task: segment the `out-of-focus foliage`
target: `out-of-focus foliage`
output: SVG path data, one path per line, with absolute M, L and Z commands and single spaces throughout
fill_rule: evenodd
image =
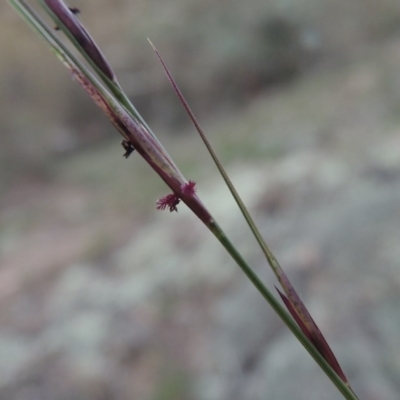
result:
M 247 103 L 252 97 L 274 85 L 288 81 L 321 62 L 338 63 L 349 58 L 355 49 L 388 36 L 400 28 L 400 4 L 389 0 L 325 1 L 252 1 L 251 5 L 236 0 L 204 1 L 177 1 L 121 1 L 76 1 L 74 5 L 81 7 L 81 18 L 97 40 L 117 71 L 124 86 L 141 112 L 151 122 L 176 129 L 186 120 L 146 40 L 149 36 L 160 50 L 192 105 L 200 116 Z M 45 47 L 11 11 L 5 2 L 0 7 L 2 21 L 0 40 L 0 98 L 2 114 L 0 125 L 3 141 L 0 152 L 0 165 L 6 164 L 9 173 L 27 165 L 46 174 L 46 164 L 52 155 L 75 149 L 107 136 L 110 128 L 103 118 L 96 113 L 92 104 L 70 80 L 63 68 L 48 53 Z

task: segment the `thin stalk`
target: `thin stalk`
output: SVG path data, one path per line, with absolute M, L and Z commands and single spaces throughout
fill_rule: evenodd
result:
M 281 268 L 278 262 L 264 241 L 260 232 L 237 191 L 210 143 L 208 140 L 206 135 L 186 100 L 169 71 L 158 51 L 150 40 L 148 39 L 149 42 L 161 63 L 166 74 L 178 98 L 188 115 L 200 136 L 209 153 L 223 178 L 250 228 L 266 257 L 271 267 L 276 275 Z
M 306 337 L 292 317 L 282 306 L 263 283 L 259 277 L 243 258 L 221 229 L 215 221 L 212 225 L 208 226 L 211 231 L 228 252 L 263 297 L 284 323 L 303 346 L 336 387 L 346 400 L 359 400 L 350 387 L 345 384 L 311 342 Z
M 256 287 L 274 310 L 275 310 L 284 322 L 325 372 L 346 399 L 358 399 L 350 387 L 331 367 L 327 361 L 316 347 L 306 337 L 298 325 L 280 305 L 270 293 L 243 259 L 218 226 L 211 228 L 210 228 L 226 249 L 235 260 L 246 275 Z M 292 287 L 277 260 L 267 246 L 253 220 L 226 172 L 213 149 L 198 121 L 167 67 L 155 46 L 149 41 L 162 65 L 164 70 L 175 92 L 195 127 L 227 185 L 258 242 L 264 253 L 269 264 L 283 287 L 291 289 Z M 298 304 L 302 305 L 300 298 Z M 291 293 L 297 294 L 294 290 Z M 304 306 L 305 311 L 308 313 Z

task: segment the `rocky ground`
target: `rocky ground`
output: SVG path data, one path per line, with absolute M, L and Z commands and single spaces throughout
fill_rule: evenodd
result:
M 107 164 L 107 178 L 111 180 L 122 150 L 112 146 L 84 154 L 86 166 L 78 184 L 69 178 L 79 163 L 81 155 L 61 162 L 51 185 L 44 181 L 15 185 L 2 200 L 0 295 L 0 399 L 37 400 L 95 399 L 187 400 L 340 399 L 340 395 L 286 329 L 210 234 L 183 206 L 178 214 L 158 213 L 141 218 L 122 199 L 126 183 L 111 200 L 120 201 L 123 213 L 108 212 L 96 213 L 102 201 L 93 199 L 85 183 L 92 182 L 97 158 L 117 160 Z M 212 139 L 228 161 L 231 176 L 260 225 L 268 243 L 297 288 L 332 347 L 361 400 L 398 399 L 400 368 L 398 331 L 400 323 L 399 266 L 400 214 L 400 76 L 399 72 L 400 37 L 378 45 L 363 49 L 353 59 L 331 70 L 320 68 L 274 92 L 260 95 L 239 115 L 218 117 L 207 125 Z M 198 181 L 199 193 L 216 218 L 272 290 L 276 283 L 220 179 L 207 166 L 189 171 Z M 198 153 L 198 143 L 193 149 L 180 137 L 173 143 L 184 142 L 180 151 Z M 156 199 L 147 194 L 144 203 L 153 208 Z

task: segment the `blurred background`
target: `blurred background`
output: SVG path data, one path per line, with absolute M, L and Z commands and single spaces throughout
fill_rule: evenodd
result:
M 202 145 L 174 95 L 146 39 L 150 37 L 163 56 L 264 233 L 266 239 L 321 328 L 361 400 L 398 399 L 400 388 L 400 273 L 400 3 L 392 0 L 254 0 L 250 2 L 230 0 L 151 0 L 77 1 L 68 5 L 81 8 L 81 18 L 110 61 L 127 93 L 186 175 L 197 182 L 200 197 L 272 291 L 276 283 Z M 340 395 L 201 223 L 181 205 L 178 214 L 155 211 L 155 201 L 169 191 L 136 153 L 125 162 L 119 136 L 58 61 L 4 1 L 0 5 L 0 131 L 0 399 L 40 400 L 176 400 L 341 399 Z

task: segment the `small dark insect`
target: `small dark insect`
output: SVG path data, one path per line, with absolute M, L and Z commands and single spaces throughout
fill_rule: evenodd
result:
M 129 140 L 123 140 L 121 143 L 122 147 L 124 148 L 125 152 L 123 155 L 126 159 L 130 156 L 135 149 L 133 145 L 131 144 Z
M 68 7 L 69 9 L 72 13 L 72 14 L 77 15 L 80 13 L 80 9 L 72 7 Z M 61 29 L 57 26 L 54 29 L 57 31 Z
M 80 12 L 81 11 L 77 8 L 69 7 L 69 10 L 75 15 L 79 14 Z

